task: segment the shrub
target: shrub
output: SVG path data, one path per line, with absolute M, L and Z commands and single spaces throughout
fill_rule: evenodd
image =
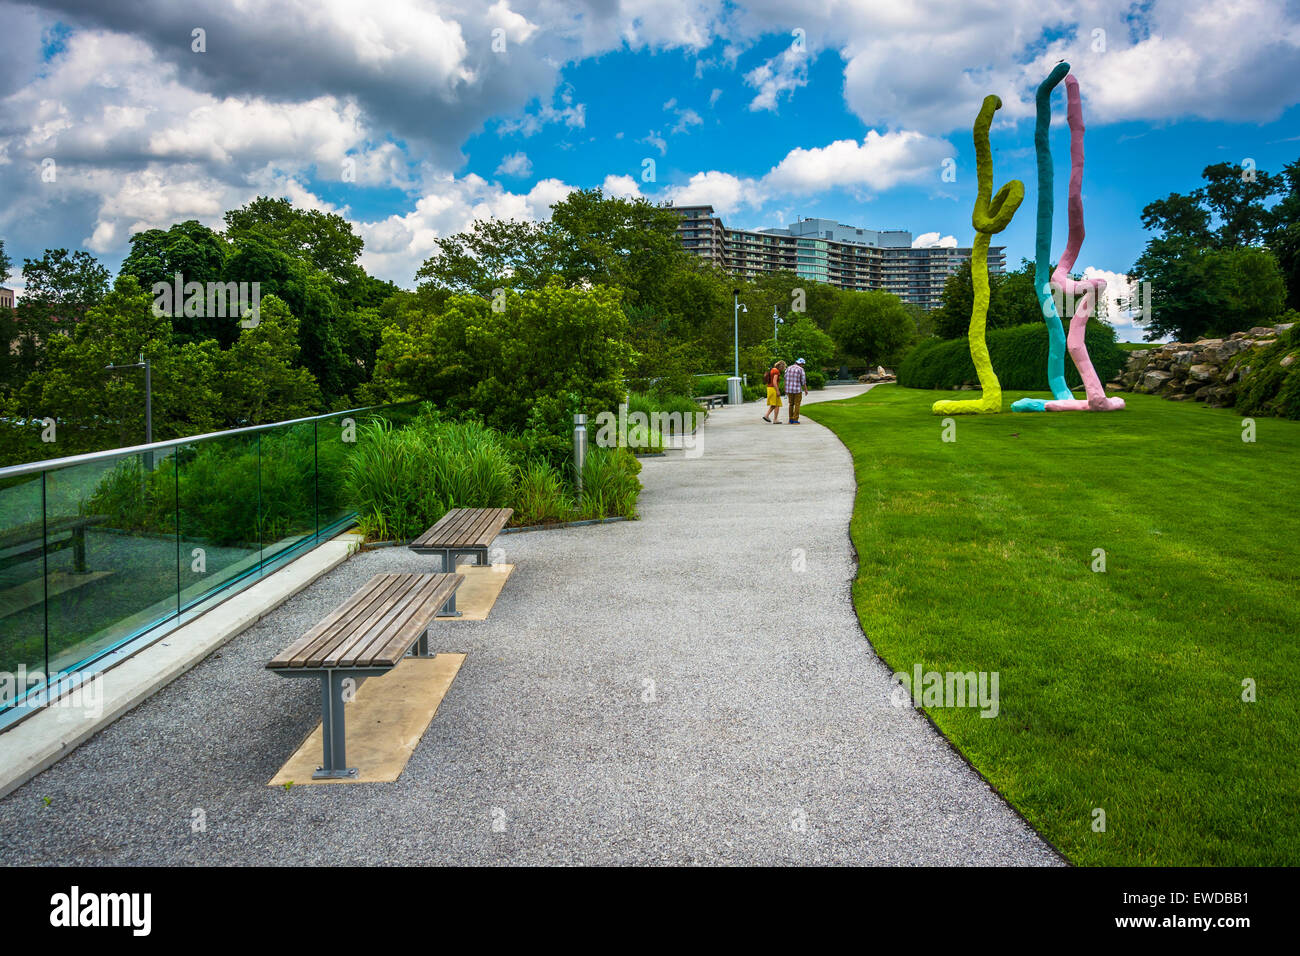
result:
M 581 518 L 597 519 L 615 516 L 637 518 L 636 505 L 641 486 L 637 475 L 641 469 L 641 464 L 632 453 L 622 448 L 610 449 L 595 447 L 589 450 L 583 469 L 583 487 L 579 505 Z
M 1241 378 L 1235 408 L 1243 415 L 1268 415 L 1300 420 L 1300 314 L 1292 311 L 1279 318 L 1280 323 L 1296 323 L 1269 346 L 1243 353 L 1237 357 L 1236 366 L 1250 368 Z M 1294 355 L 1290 365 L 1285 367 L 1281 363 L 1287 355 Z
M 515 511 L 514 521 L 522 525 L 529 525 L 568 521 L 576 509 L 560 472 L 546 461 L 534 460 L 519 467 L 512 505 Z
M 477 422 L 443 422 L 430 413 L 421 415 L 407 427 L 399 430 L 383 419 L 358 430 L 357 448 L 344 466 L 345 488 L 365 529 L 383 528 L 386 534 L 400 540 L 416 537 L 455 507 L 504 507 L 514 495 L 515 468 L 498 433 Z
M 1030 390 L 1047 390 L 1048 333 L 1044 322 L 988 331 L 986 338 L 993 366 L 1003 389 Z M 977 380 L 967 339 L 944 340 L 931 338 L 919 343 L 905 358 L 897 370 L 898 383 L 907 387 L 929 389 L 946 389 Z M 1123 366 L 1128 355 L 1116 345 L 1114 328 L 1094 319 L 1089 323 L 1084 337 L 1091 360 L 1101 381 L 1109 381 Z M 1079 374 L 1067 355 L 1065 365 L 1067 383 L 1072 387 L 1080 385 Z
M 827 379 L 825 374 L 821 371 L 817 369 L 806 369 L 806 377 L 809 389 L 814 390 L 819 390 L 824 388 Z

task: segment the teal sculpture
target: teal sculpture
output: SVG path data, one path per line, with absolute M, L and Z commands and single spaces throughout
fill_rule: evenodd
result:
M 1037 89 L 1035 139 L 1038 195 L 1035 256 L 1035 285 L 1041 311 L 1048 330 L 1049 348 L 1047 371 L 1049 389 L 1056 400 L 1070 400 L 1074 397 L 1065 380 L 1064 361 L 1067 345 L 1065 331 L 1052 294 L 1050 253 L 1054 213 L 1054 175 L 1049 139 L 1051 116 L 1051 93 L 1070 71 L 1070 65 L 1062 60 Z M 1025 398 L 1012 403 L 1012 411 L 1044 411 L 1046 406 L 1045 400 Z

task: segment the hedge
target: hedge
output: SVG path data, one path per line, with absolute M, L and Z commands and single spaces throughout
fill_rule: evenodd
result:
M 1003 389 L 1046 391 L 1049 342 L 1046 325 L 1041 322 L 988 331 L 987 341 L 994 369 Z M 977 376 L 970 356 L 968 340 L 964 338 L 953 340 L 927 339 L 918 344 L 905 358 L 897 370 L 897 383 L 906 387 L 929 389 L 949 389 L 968 382 L 977 383 Z M 1095 320 L 1090 321 L 1084 337 L 1094 368 L 1103 383 L 1109 381 L 1124 367 L 1127 356 L 1115 341 L 1115 331 L 1110 325 Z M 1067 355 L 1065 365 L 1067 382 L 1072 388 L 1081 384 L 1078 372 Z

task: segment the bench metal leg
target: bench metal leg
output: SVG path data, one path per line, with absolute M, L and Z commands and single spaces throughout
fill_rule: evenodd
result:
M 453 591 L 444 605 L 436 615 L 437 618 L 458 617 L 462 616 L 461 612 L 456 609 L 456 593 Z
M 426 658 L 431 656 L 429 652 L 429 639 L 427 628 L 418 639 L 414 649 L 416 657 Z
M 322 708 L 323 763 L 313 775 L 313 779 L 355 777 L 358 769 L 346 767 L 345 703 L 344 698 L 345 674 L 334 671 L 327 671 L 321 674 Z

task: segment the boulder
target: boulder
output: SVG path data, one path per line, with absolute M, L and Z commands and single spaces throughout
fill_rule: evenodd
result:
M 1142 386 L 1141 390 L 1147 392 L 1153 392 L 1172 379 L 1173 375 L 1170 372 L 1158 369 L 1154 369 L 1146 372 L 1141 379 Z
M 1219 370 L 1217 366 L 1211 364 L 1202 363 L 1191 365 L 1188 370 L 1188 374 L 1189 380 L 1202 384 L 1209 382 L 1219 374 Z

